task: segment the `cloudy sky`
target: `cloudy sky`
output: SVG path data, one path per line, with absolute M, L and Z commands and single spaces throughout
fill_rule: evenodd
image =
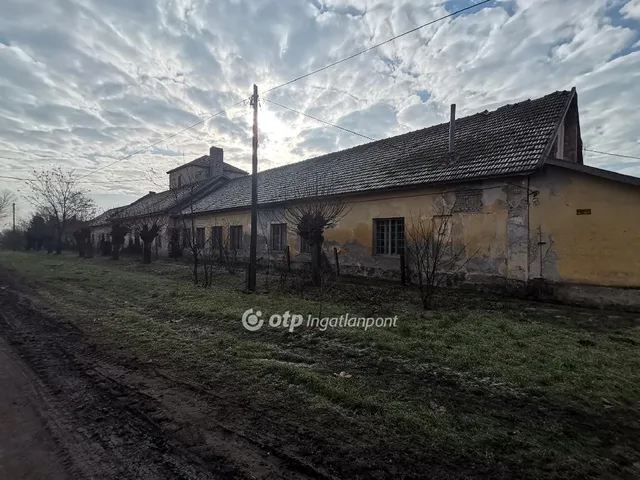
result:
M 38 0 L 0 0 L 0 175 L 27 177 L 31 170 L 59 164 L 84 176 L 205 118 L 249 96 L 254 82 L 262 91 L 475 2 L 467 0 Z M 458 103 L 459 116 L 575 86 L 578 90 L 583 139 L 587 148 L 640 157 L 640 0 L 496 0 L 454 18 L 434 24 L 331 69 L 275 91 L 267 98 L 378 139 L 446 121 L 449 103 Z M 237 107 L 142 153 L 84 178 L 84 184 L 102 208 L 125 204 L 166 182 L 164 171 L 208 152 L 210 144 L 224 148 L 226 161 L 241 168 L 250 169 L 251 113 L 248 103 Z M 260 159 L 262 170 L 361 143 L 365 140 L 299 116 L 262 101 L 260 113 Z M 640 177 L 640 161 L 586 152 L 586 163 Z M 0 187 L 25 192 L 21 182 L 0 178 Z M 25 216 L 29 207 L 21 200 L 18 210 Z

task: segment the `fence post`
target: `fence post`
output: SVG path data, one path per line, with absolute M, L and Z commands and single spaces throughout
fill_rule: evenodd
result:
M 336 263 L 337 275 L 338 276 L 340 276 L 340 270 L 338 252 L 337 247 L 334 247 L 334 254 Z
M 406 272 L 405 255 L 403 250 L 400 254 L 400 263 L 401 277 L 401 281 L 402 285 L 406 285 Z
M 287 266 L 288 272 L 291 272 L 291 265 L 290 250 L 290 246 L 287 246 L 286 249 L 286 256 Z

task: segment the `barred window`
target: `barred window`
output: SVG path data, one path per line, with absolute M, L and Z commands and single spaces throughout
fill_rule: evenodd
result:
M 375 247 L 375 254 L 380 255 L 393 255 L 400 254 L 404 247 L 404 218 L 379 219 L 375 219 L 375 237 L 374 241 Z
M 242 249 L 242 240 L 243 234 L 241 225 L 236 225 L 234 226 L 230 226 L 230 248 L 233 250 L 238 250 Z
M 285 250 L 287 242 L 287 224 L 271 224 L 271 247 L 272 251 L 281 251 Z
M 190 248 L 191 244 L 191 233 L 189 229 L 187 228 L 183 228 L 182 235 L 182 244 L 183 248 Z

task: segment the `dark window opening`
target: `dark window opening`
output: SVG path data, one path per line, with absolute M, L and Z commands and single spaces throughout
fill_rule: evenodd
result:
M 284 251 L 286 247 L 287 241 L 287 228 L 286 224 L 271 224 L 271 249 L 274 251 Z
M 198 248 L 203 248 L 205 244 L 205 229 L 203 228 L 197 228 L 196 231 L 196 244 Z
M 243 234 L 241 225 L 237 226 L 230 226 L 230 248 L 233 250 L 242 250 L 242 240 Z
M 214 248 L 218 249 L 222 247 L 222 236 L 223 232 L 222 230 L 222 226 L 216 226 L 212 227 L 212 244 Z
M 310 254 L 311 252 L 311 247 L 307 240 L 302 237 L 300 237 L 300 253 L 306 253 Z

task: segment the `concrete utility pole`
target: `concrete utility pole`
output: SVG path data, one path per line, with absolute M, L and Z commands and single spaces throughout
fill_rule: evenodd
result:
M 16 222 L 15 207 L 15 203 L 14 201 L 12 205 L 13 215 L 13 232 L 15 232 L 16 228 Z
M 255 292 L 256 286 L 257 260 L 257 205 L 258 201 L 257 188 L 257 176 L 258 158 L 257 154 L 258 146 L 258 87 L 254 83 L 253 90 L 253 95 L 251 99 L 251 105 L 253 108 L 253 141 L 252 164 L 252 186 L 251 209 L 250 256 L 247 280 L 247 288 L 249 292 Z

